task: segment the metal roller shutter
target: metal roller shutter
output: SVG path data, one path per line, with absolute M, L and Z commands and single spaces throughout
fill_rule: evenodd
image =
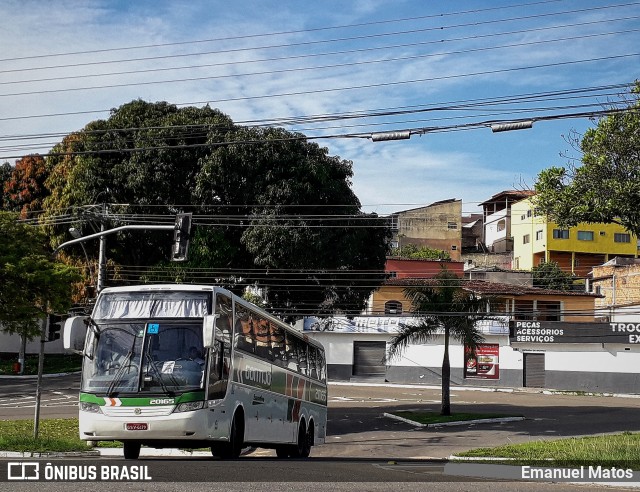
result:
M 524 369 L 523 380 L 524 378 L 523 387 L 545 387 L 545 353 L 524 353 Z
M 374 376 L 384 375 L 386 371 L 384 361 L 386 346 L 386 342 L 382 341 L 354 341 L 354 355 L 353 376 Z

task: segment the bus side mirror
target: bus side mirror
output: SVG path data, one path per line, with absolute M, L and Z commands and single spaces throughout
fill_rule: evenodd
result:
M 219 315 L 205 315 L 203 322 L 203 345 L 205 349 L 214 348 L 216 329 L 216 321 Z
M 78 353 L 82 353 L 84 346 L 87 328 L 86 321 L 89 317 L 80 316 L 68 318 L 65 322 L 63 330 L 63 345 L 66 350 L 72 351 Z

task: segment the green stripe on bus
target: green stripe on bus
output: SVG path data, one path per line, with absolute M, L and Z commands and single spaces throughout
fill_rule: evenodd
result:
M 178 404 L 187 402 L 204 400 L 204 391 L 198 391 L 185 393 L 176 397 L 172 397 L 164 395 L 144 397 L 104 397 L 86 393 L 80 393 L 80 402 L 94 403 L 103 406 L 107 405 L 112 406 L 115 405 L 107 403 L 111 400 L 117 400 L 119 406 L 144 406 L 163 405 Z

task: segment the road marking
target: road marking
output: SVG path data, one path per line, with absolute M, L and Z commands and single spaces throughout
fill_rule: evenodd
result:
M 50 396 L 40 399 L 40 405 L 44 407 L 72 407 L 77 405 L 77 395 L 63 395 L 62 393 L 58 393 L 56 398 Z M 5 408 L 35 408 L 36 401 L 36 397 L 24 395 L 19 397 L 0 399 L 0 407 Z

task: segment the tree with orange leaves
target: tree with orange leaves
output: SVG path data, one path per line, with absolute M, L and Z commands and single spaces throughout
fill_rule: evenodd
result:
M 17 161 L 8 179 L 4 182 L 3 199 L 5 209 L 9 211 L 18 212 L 22 218 L 27 218 L 31 212 L 42 210 L 44 198 L 50 194 L 44 183 L 49 174 L 45 160 L 42 156 L 36 154 L 26 156 Z

